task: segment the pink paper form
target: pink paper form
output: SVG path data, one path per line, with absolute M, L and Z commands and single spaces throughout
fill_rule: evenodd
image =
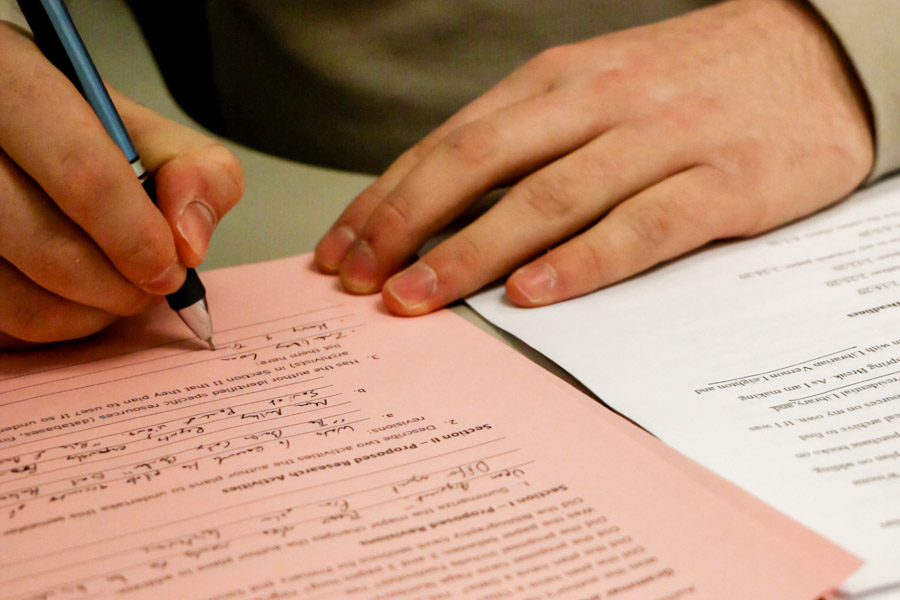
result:
M 386 315 L 377 297 L 353 297 L 337 291 L 335 279 L 313 272 L 308 256 L 205 273 L 216 330 L 217 352 L 200 349 L 167 308 L 120 323 L 94 339 L 34 352 L 0 354 L 0 597 L 6 600 L 301 598 L 475 598 L 812 600 L 844 579 L 860 564 L 855 558 L 681 456 L 450 312 L 407 320 Z

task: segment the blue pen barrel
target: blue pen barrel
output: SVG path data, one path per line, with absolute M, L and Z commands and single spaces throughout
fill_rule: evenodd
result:
M 91 106 L 109 135 L 131 163 L 138 159 L 138 154 L 84 44 L 64 3 L 60 0 L 18 0 L 19 5 L 34 35 L 35 41 L 42 52 L 78 89 Z

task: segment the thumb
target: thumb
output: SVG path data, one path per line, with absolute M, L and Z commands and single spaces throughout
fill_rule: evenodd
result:
M 195 268 L 202 262 L 206 254 L 213 231 L 221 219 L 239 200 L 243 192 L 243 175 L 236 159 L 225 147 L 218 144 L 211 144 L 195 152 L 179 155 L 162 165 L 155 173 L 158 206 L 172 228 L 178 253 L 186 266 Z
M 172 228 L 177 250 L 183 263 L 189 267 L 196 267 L 204 260 L 214 228 L 224 216 L 238 201 L 244 192 L 244 176 L 238 160 L 225 146 L 210 137 L 163 117 L 111 90 L 113 98 L 145 166 L 154 178 L 156 190 L 156 204 Z

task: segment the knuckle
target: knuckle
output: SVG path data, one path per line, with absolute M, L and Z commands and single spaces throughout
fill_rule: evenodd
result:
M 772 173 L 769 147 L 761 141 L 748 139 L 737 142 L 717 146 L 713 153 L 715 159 L 709 163 L 716 173 L 715 189 L 720 197 L 728 199 L 727 210 L 717 210 L 710 218 L 719 217 L 712 222 L 726 236 L 754 235 L 778 224 L 782 213 L 779 202 L 774 201 L 774 196 L 761 197 L 757 193 L 748 194 L 745 190 L 770 190 Z
M 369 186 L 358 195 L 340 220 L 345 221 L 344 217 L 351 213 L 358 220 L 357 213 L 361 212 L 365 213 L 367 207 L 378 207 L 386 200 L 392 190 L 383 185 L 380 185 L 381 181 L 377 181 Z
M 128 224 L 130 235 L 126 237 L 120 236 L 109 242 L 102 250 L 122 276 L 132 283 L 141 286 L 157 282 L 166 275 L 174 277 L 173 266 L 179 261 L 172 234 L 163 223 L 137 220 Z
M 63 236 L 52 236 L 36 247 L 34 257 L 34 263 L 28 271 L 29 278 L 38 283 L 52 282 L 53 291 L 68 298 L 68 291 L 80 289 L 84 292 L 90 292 L 88 304 L 100 306 L 119 316 L 128 316 L 137 314 L 149 307 L 153 297 L 127 284 L 91 289 L 85 288 L 85 278 L 99 273 L 85 273 L 86 269 L 96 269 L 97 265 L 92 260 L 92 251 L 81 241 Z
M 552 174 L 543 173 L 538 176 L 533 177 L 522 185 L 519 191 L 519 196 L 526 209 L 536 216 L 539 220 L 550 221 L 566 220 L 577 207 L 577 203 L 570 191 L 574 183 L 570 175 L 560 172 Z
M 711 225 L 721 231 L 720 236 L 727 237 L 752 236 L 767 230 L 779 223 L 779 212 L 767 202 L 754 201 L 751 197 L 745 201 L 739 202 L 727 211 L 723 211 Z
M 654 203 L 648 206 L 632 207 L 632 213 L 626 223 L 628 228 L 640 247 L 650 252 L 663 246 L 673 232 L 673 222 L 670 205 L 661 203 Z
M 136 223 L 135 228 L 135 234 L 128 240 L 128 244 L 123 253 L 123 259 L 126 263 L 143 266 L 149 270 L 161 272 L 168 268 L 174 259 L 160 249 L 164 247 L 156 228 L 147 223 Z
M 482 271 L 488 262 L 484 249 L 474 240 L 469 235 L 457 235 L 445 244 L 444 253 L 444 259 L 448 264 L 452 266 L 452 271 L 460 273 L 473 273 Z
M 496 126 L 486 120 L 482 119 L 470 123 L 455 130 L 445 138 L 443 145 L 447 152 L 453 160 L 469 165 L 480 166 L 489 164 L 495 160 L 500 153 L 500 141 L 501 135 Z
M 87 251 L 82 244 L 71 238 L 63 236 L 51 236 L 38 245 L 35 251 L 35 261 L 33 279 L 37 281 L 51 281 L 59 283 L 63 288 L 72 284 L 78 272 L 87 259 Z
M 211 160 L 215 161 L 221 168 L 227 179 L 228 189 L 228 196 L 232 203 L 237 201 L 243 194 L 245 190 L 246 184 L 244 172 L 239 159 L 226 147 L 222 144 L 217 142 L 212 142 L 205 150 Z
M 844 166 L 847 180 L 852 181 L 855 186 L 861 183 L 871 171 L 875 158 L 875 147 L 872 138 L 867 129 L 857 135 L 836 143 L 833 151 L 835 156 L 834 164 Z
M 590 98 L 606 98 L 612 90 L 618 93 L 629 92 L 633 92 L 638 85 L 634 78 L 633 74 L 627 69 L 616 66 L 608 66 L 602 70 L 591 74 L 578 84 L 584 87 L 583 88 L 585 95 Z
M 12 316 L 12 326 L 7 328 L 10 335 L 27 342 L 42 343 L 57 341 L 71 337 L 69 329 L 77 317 L 67 309 L 67 303 L 63 301 L 49 300 L 42 302 L 24 302 L 19 304 L 14 308 Z
M 59 165 L 60 172 L 56 180 L 57 187 L 52 195 L 59 195 L 59 200 L 63 200 L 68 210 L 74 211 L 80 219 L 90 220 L 97 217 L 105 204 L 104 200 L 114 193 L 117 186 L 115 179 L 107 174 L 107 170 L 102 166 L 105 162 L 98 152 L 91 148 L 78 146 L 69 150 L 61 159 Z
M 100 248 L 113 264 L 120 274 L 133 284 L 146 285 L 155 282 L 167 275 L 174 277 L 173 267 L 179 260 L 172 233 L 163 223 L 139 220 L 128 224 L 129 235 L 125 237 L 119 235 Z
M 696 127 L 698 123 L 709 121 L 720 112 L 718 102 L 713 98 L 697 94 L 687 96 L 682 92 L 660 84 L 655 87 L 648 95 L 651 101 L 647 103 L 648 108 L 661 120 L 677 130 L 687 130 Z
M 772 154 L 770 142 L 763 138 L 759 139 L 749 136 L 742 139 L 719 144 L 712 149 L 711 155 L 715 157 L 713 163 L 721 172 L 734 177 L 749 179 L 757 179 L 765 176 L 770 167 Z
M 406 162 L 413 164 L 417 164 L 423 160 L 428 156 L 435 146 L 439 144 L 442 136 L 440 131 L 437 130 L 430 133 L 424 138 L 406 150 L 395 162 L 395 164 Z
M 543 50 L 526 64 L 527 68 L 531 68 L 539 72 L 558 72 L 563 70 L 571 64 L 575 58 L 573 55 L 577 52 L 577 48 L 576 44 L 564 44 Z
M 135 290 L 136 293 L 131 293 L 123 296 L 110 311 L 114 315 L 123 317 L 136 315 L 150 308 L 155 302 L 154 297 L 148 294 Z
M 385 230 L 391 238 L 396 238 L 399 232 L 406 232 L 413 228 L 415 222 L 414 215 L 414 208 L 418 199 L 404 186 L 400 186 L 391 192 L 379 205 L 377 214 L 372 216 L 377 217 L 376 223 L 381 224 L 381 229 Z
M 7 333 L 19 339 L 30 342 L 39 342 L 47 341 L 51 338 L 45 330 L 47 320 L 41 307 L 35 303 L 21 303 L 13 308 L 9 326 L 5 328 Z
M 591 243 L 582 237 L 577 237 L 569 242 L 569 250 L 574 259 L 572 263 L 579 276 L 584 277 L 592 283 L 600 283 L 608 277 L 613 262 L 607 249 Z

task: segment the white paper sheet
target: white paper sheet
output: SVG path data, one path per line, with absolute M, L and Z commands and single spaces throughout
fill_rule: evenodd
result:
M 488 290 L 468 301 L 484 317 L 545 354 L 611 405 L 684 453 L 864 558 L 867 565 L 843 585 L 848 594 L 900 582 L 900 178 L 859 193 L 845 202 L 808 219 L 757 238 L 713 246 L 611 288 L 558 305 L 537 309 L 517 309 L 504 300 L 501 289 Z

